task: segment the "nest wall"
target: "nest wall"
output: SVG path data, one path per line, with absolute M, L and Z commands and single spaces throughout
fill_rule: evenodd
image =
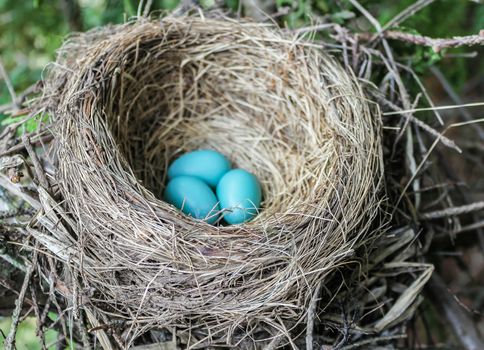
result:
M 365 95 L 351 71 L 343 67 L 319 47 L 271 26 L 224 19 L 183 16 L 152 20 L 144 20 L 103 28 L 71 37 L 59 51 L 57 62 L 47 70 L 43 99 L 49 101 L 48 111 L 52 116 L 55 151 L 55 180 L 61 200 L 55 210 L 61 212 L 62 224 L 54 227 L 39 219 L 48 234 L 64 249 L 49 249 L 67 265 L 72 277 L 90 294 L 85 305 L 100 314 L 125 320 L 143 330 L 153 327 L 203 327 L 211 337 L 225 337 L 229 340 L 240 328 L 246 332 L 256 328 L 283 329 L 302 320 L 315 293 L 337 271 L 355 261 L 355 251 L 366 247 L 378 234 L 374 220 L 379 219 L 383 174 L 379 110 Z M 160 199 L 166 180 L 167 165 L 181 153 L 200 148 L 210 148 L 227 155 L 233 165 L 251 171 L 261 180 L 264 198 L 261 212 L 252 222 L 230 226 L 213 226 L 187 216 Z M 43 200 L 45 214 L 54 210 Z

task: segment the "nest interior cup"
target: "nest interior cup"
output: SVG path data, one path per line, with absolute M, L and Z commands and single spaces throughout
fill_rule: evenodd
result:
M 381 194 L 379 190 L 382 174 L 379 111 L 366 98 L 354 76 L 318 47 L 271 26 L 227 19 L 183 16 L 152 20 L 140 20 L 72 36 L 61 48 L 56 64 L 51 67 L 46 77 L 46 95 L 55 96 L 56 104 L 51 111 L 56 152 L 56 177 L 71 230 L 56 233 L 56 239 L 70 242 L 74 248 L 66 261 L 73 276 L 92 292 L 88 304 L 98 312 L 128 320 L 144 329 L 154 326 L 203 327 L 210 330 L 210 336 L 231 338 L 239 328 L 247 330 L 249 325 L 277 329 L 302 320 L 315 290 L 337 270 L 354 259 L 354 253 L 372 234 L 372 221 L 378 213 Z M 217 150 L 228 157 L 233 165 L 254 173 L 261 182 L 263 193 L 262 212 L 252 221 L 241 225 L 213 226 L 187 216 L 161 200 L 168 165 L 183 153 L 201 148 Z

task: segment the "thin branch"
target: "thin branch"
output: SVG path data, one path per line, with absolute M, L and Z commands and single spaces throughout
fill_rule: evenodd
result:
M 439 52 L 443 49 L 448 48 L 455 48 L 465 46 L 475 46 L 484 45 L 484 31 L 482 31 L 477 35 L 461 36 L 457 36 L 450 38 L 433 38 L 416 34 L 412 34 L 399 31 L 387 31 L 376 34 L 370 33 L 358 33 L 357 36 L 360 40 L 371 41 L 375 38 L 381 36 L 387 39 L 393 40 L 397 40 L 410 43 L 417 45 L 432 47 L 435 52 Z
M 465 226 L 463 226 L 458 230 L 452 233 L 455 234 L 463 233 L 480 229 L 484 228 L 484 220 L 481 220 Z
M 419 0 L 413 4 L 404 9 L 404 10 L 394 17 L 382 27 L 382 30 L 385 31 L 389 28 L 391 28 L 397 26 L 416 13 L 422 9 L 426 7 L 435 1 L 436 0 Z
M 16 301 L 16 305 L 12 315 L 12 322 L 9 333 L 5 341 L 4 346 L 4 350 L 11 350 L 15 349 L 15 338 L 20 318 L 20 316 L 23 306 L 25 297 L 29 284 L 30 280 L 36 264 L 38 254 L 37 249 L 34 250 L 32 262 L 27 268 L 23 283 L 18 297 Z
M 16 103 L 17 99 L 17 97 L 11 81 L 4 67 L 2 62 L 0 60 L 0 77 L 3 77 L 4 80 L 10 95 L 13 102 L 14 103 Z M 18 106 L 14 106 L 17 107 L 18 109 Z
M 408 118 L 416 125 L 422 129 L 438 139 L 446 146 L 455 150 L 460 153 L 463 151 L 456 145 L 454 141 L 446 137 L 430 126 L 426 124 L 420 120 L 416 118 L 411 114 L 404 114 L 404 111 L 400 108 L 392 103 L 384 99 L 379 98 L 378 101 L 382 104 L 386 104 L 395 111 L 399 111 L 403 116 Z
M 144 17 L 148 17 L 148 16 L 150 12 L 153 0 L 148 0 L 144 7 L 143 14 Z
M 452 100 L 452 101 L 458 105 L 462 105 L 464 103 L 447 80 L 443 73 L 437 67 L 433 66 L 429 69 L 439 81 L 446 92 Z M 473 120 L 471 113 L 464 107 L 458 109 L 464 120 L 469 121 Z M 478 124 L 472 124 L 471 127 L 474 128 L 478 135 L 481 140 L 484 141 L 484 131 L 482 127 Z
M 477 107 L 484 106 L 484 102 L 476 102 L 472 103 L 467 103 L 460 105 L 449 105 L 439 106 L 424 108 L 417 108 L 406 110 L 397 111 L 383 112 L 382 114 L 385 116 L 398 114 L 407 113 L 411 113 L 425 111 L 443 110 L 456 109 L 464 107 Z M 476 120 L 471 121 L 476 123 Z
M 15 153 L 19 153 L 25 149 L 25 144 L 21 143 L 18 144 L 13 146 L 8 149 L 2 153 L 0 153 L 0 157 L 11 155 Z M 36 144 L 38 143 L 42 144 L 50 141 L 53 139 L 53 135 L 49 134 L 45 136 L 39 136 L 39 134 L 34 136 L 30 139 L 30 143 L 32 144 Z
M 18 261 L 14 258 L 8 254 L 6 254 L 5 249 L 2 247 L 0 250 L 0 258 L 7 262 L 16 268 L 21 271 L 26 272 L 27 270 L 24 264 L 23 263 Z
M 403 339 L 407 338 L 407 334 L 397 334 L 395 335 L 385 336 L 375 337 L 356 342 L 350 345 L 342 347 L 341 350 L 359 349 L 366 348 L 376 348 L 376 344 L 380 342 L 387 342 L 391 340 Z M 371 347 L 366 347 L 369 345 L 374 345 Z
M 37 296 L 35 288 L 32 284 L 30 287 L 30 292 L 32 299 L 33 304 L 32 304 L 36 318 L 36 334 L 38 338 L 39 336 L 40 343 L 42 350 L 47 350 L 45 337 L 44 326 L 43 322 L 41 320 L 41 316 L 39 306 L 37 300 Z
M 455 207 L 448 208 L 441 210 L 429 212 L 421 214 L 421 218 L 425 220 L 429 220 L 436 219 L 464 214 L 484 209 L 484 201 L 479 201 L 481 202 L 476 202 L 471 204 Z
M 29 155 L 34 166 L 35 171 L 39 182 L 46 191 L 49 191 L 50 186 L 46 176 L 45 175 L 43 168 L 31 144 L 30 140 L 28 136 L 24 134 L 22 137 L 22 142 L 24 145 Z
M 38 81 L 30 86 L 21 93 L 20 95 L 16 96 L 16 100 L 14 100 L 11 102 L 6 104 L 0 105 L 0 113 L 16 114 L 20 111 L 18 111 L 19 106 L 21 106 L 30 95 L 37 93 L 41 90 L 42 85 L 42 81 Z
M 314 326 L 315 322 L 314 322 L 316 310 L 322 289 L 322 282 L 320 282 L 314 293 L 307 311 L 307 316 L 306 339 L 306 350 L 313 350 L 313 338 Z
M 0 173 L 0 187 L 2 187 L 14 195 L 19 197 L 23 200 L 30 204 L 34 209 L 40 209 L 41 205 L 38 199 L 34 197 L 35 195 L 34 193 L 30 193 L 21 186 L 13 183 L 4 175 Z

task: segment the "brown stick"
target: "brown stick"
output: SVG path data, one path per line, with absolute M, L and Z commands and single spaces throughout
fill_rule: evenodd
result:
M 425 36 L 397 31 L 385 31 L 380 34 L 366 33 L 358 33 L 357 36 L 360 40 L 370 41 L 381 35 L 386 39 L 403 41 L 417 45 L 432 47 L 436 53 L 445 48 L 455 48 L 463 46 L 473 46 L 484 45 L 484 30 L 483 30 L 477 35 L 461 36 L 457 36 L 450 38 L 433 38 Z

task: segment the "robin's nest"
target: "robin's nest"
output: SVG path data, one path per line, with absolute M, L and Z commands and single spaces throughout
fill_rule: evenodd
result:
M 381 115 L 377 107 L 366 97 L 354 75 L 315 45 L 267 25 L 195 16 L 182 16 L 150 21 L 144 20 L 103 28 L 73 37 L 62 46 L 56 63 L 46 72 L 44 101 L 48 101 L 55 147 L 55 179 L 61 200 L 57 206 L 45 190 L 40 193 L 45 214 L 39 220 L 48 234 L 37 232 L 33 235 L 68 266 L 68 271 L 84 293 L 81 303 L 101 320 L 112 318 L 125 321 L 133 337 L 154 328 L 201 330 L 209 343 L 218 339 L 231 344 L 246 339 L 270 338 L 280 333 L 288 335 L 307 315 L 307 311 L 322 285 L 328 293 L 321 294 L 320 306 L 329 305 L 342 283 L 334 283 L 335 273 L 358 268 L 385 222 L 379 208 L 383 198 L 382 183 Z M 230 226 L 213 226 L 185 215 L 161 199 L 168 164 L 182 153 L 202 148 L 216 150 L 227 156 L 234 166 L 249 170 L 261 180 L 263 195 L 262 211 L 252 222 Z

